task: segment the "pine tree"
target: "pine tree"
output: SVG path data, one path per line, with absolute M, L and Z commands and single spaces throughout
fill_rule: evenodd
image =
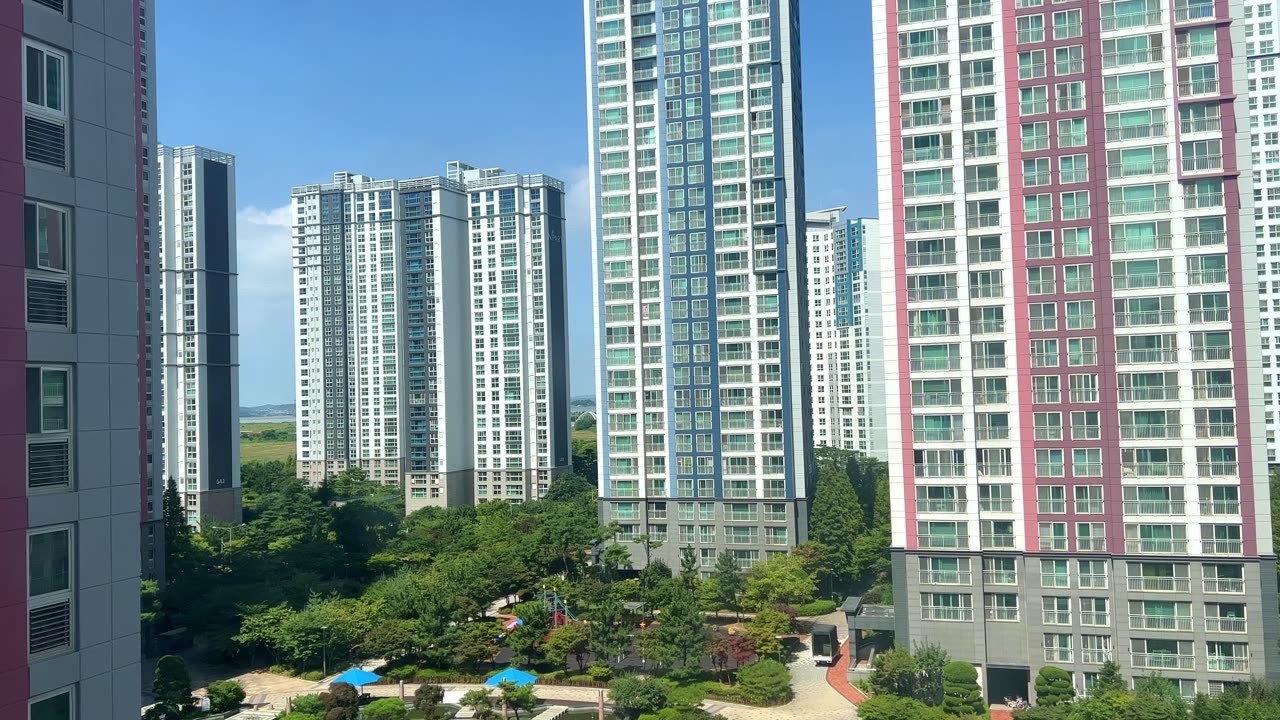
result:
M 1127 686 L 1121 674 L 1118 664 L 1110 660 L 1106 660 L 1101 667 L 1093 685 L 1090 689 L 1090 695 L 1097 696 L 1109 692 L 1121 692 L 1127 690 Z
M 717 599 L 734 610 L 736 614 L 740 613 L 740 597 L 746 586 L 746 578 L 739 566 L 736 558 L 730 550 L 722 550 L 717 557 L 717 562 L 711 577 L 716 580 L 719 597 Z
M 863 570 L 856 556 L 855 547 L 858 539 L 866 534 L 865 513 L 847 476 L 833 462 L 824 462 L 820 468 L 816 490 L 810 515 L 810 539 L 831 548 L 832 572 L 838 582 L 847 587 L 859 578 Z
M 184 563 L 188 559 L 191 543 L 191 528 L 187 521 L 181 495 L 178 490 L 176 480 L 169 476 L 162 500 L 164 542 L 164 559 L 167 570 L 167 583 L 172 584 L 175 579 L 182 575 Z

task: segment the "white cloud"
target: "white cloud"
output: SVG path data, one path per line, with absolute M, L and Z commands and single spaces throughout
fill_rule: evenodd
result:
M 250 206 L 237 211 L 237 246 L 241 380 L 240 404 L 248 406 L 270 403 L 284 403 L 292 400 L 294 383 L 293 338 L 291 206 L 265 210 Z

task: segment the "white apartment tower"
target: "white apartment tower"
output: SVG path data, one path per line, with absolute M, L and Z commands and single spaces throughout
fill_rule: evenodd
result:
M 556 476 L 570 467 L 564 254 L 564 193 L 562 181 L 542 175 L 519 175 L 452 162 L 445 175 L 398 181 L 337 172 L 333 183 L 294 188 L 295 294 L 299 475 L 314 485 L 350 467 L 364 468 L 374 480 L 404 485 L 408 510 L 491 500 L 523 501 L 540 497 Z
M 597 335 L 597 387 L 601 517 L 619 525 L 621 543 L 642 534 L 666 542 L 657 555 L 673 566 L 683 548 L 694 549 L 708 571 L 722 550 L 730 550 L 744 568 L 806 540 L 810 481 L 809 346 L 804 237 L 804 199 L 798 3 L 794 0 L 586 0 L 586 55 Z
M 162 329 L 164 460 L 160 468 L 166 481 L 173 478 L 182 497 L 187 521 L 194 526 L 207 517 L 233 523 L 241 520 L 238 393 L 239 381 L 235 209 L 235 162 L 231 155 L 195 146 L 173 147 L 159 146 L 159 179 Z
M 812 362 L 813 446 L 853 450 L 882 460 L 886 460 L 883 373 L 883 337 L 880 294 L 878 221 L 871 219 L 844 219 L 844 207 L 811 212 L 806 215 L 806 256 L 808 264 L 810 357 Z
M 1248 79 L 1248 101 L 1252 151 L 1254 212 L 1261 335 L 1264 413 L 1266 427 L 1267 461 L 1273 467 L 1280 462 L 1280 413 L 1275 409 L 1280 397 L 1280 89 L 1277 85 L 1280 74 L 1276 66 L 1280 58 L 1280 34 L 1277 29 L 1278 0 L 1250 1 L 1244 3 L 1245 45 Z

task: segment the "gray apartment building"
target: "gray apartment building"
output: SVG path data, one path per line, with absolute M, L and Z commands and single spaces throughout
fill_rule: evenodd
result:
M 146 450 L 143 333 L 145 184 L 147 180 L 145 116 L 150 95 L 144 38 L 150 33 L 150 7 L 135 0 L 27 0 L 0 4 L 0 40 L 6 60 L 0 64 L 0 226 L 7 244 L 0 255 L 0 346 L 0 385 L 7 400 L 0 429 L 6 471 L 0 478 L 0 563 L 9 581 L 0 592 L 0 619 L 7 632 L 0 646 L 0 718 L 134 718 L 140 705 L 141 672 L 139 623 L 140 527 L 154 517 L 147 507 L 153 498 L 142 466 Z

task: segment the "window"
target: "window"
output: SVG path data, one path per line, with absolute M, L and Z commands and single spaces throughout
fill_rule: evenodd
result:
M 28 537 L 29 651 L 32 656 L 71 649 L 71 590 L 73 583 L 71 528 L 65 527 L 50 530 L 32 531 Z
M 24 234 L 27 275 L 26 282 L 26 300 L 27 322 L 66 327 L 69 321 L 67 260 L 69 221 L 69 213 L 62 209 L 36 202 L 27 202 L 24 206 Z
M 61 116 L 65 115 L 65 56 L 45 47 L 27 43 L 25 47 L 24 67 L 25 73 L 25 101 L 28 106 Z
M 29 716 L 30 720 L 71 720 L 75 717 L 72 690 L 66 689 L 38 699 L 33 699 L 30 705 Z

